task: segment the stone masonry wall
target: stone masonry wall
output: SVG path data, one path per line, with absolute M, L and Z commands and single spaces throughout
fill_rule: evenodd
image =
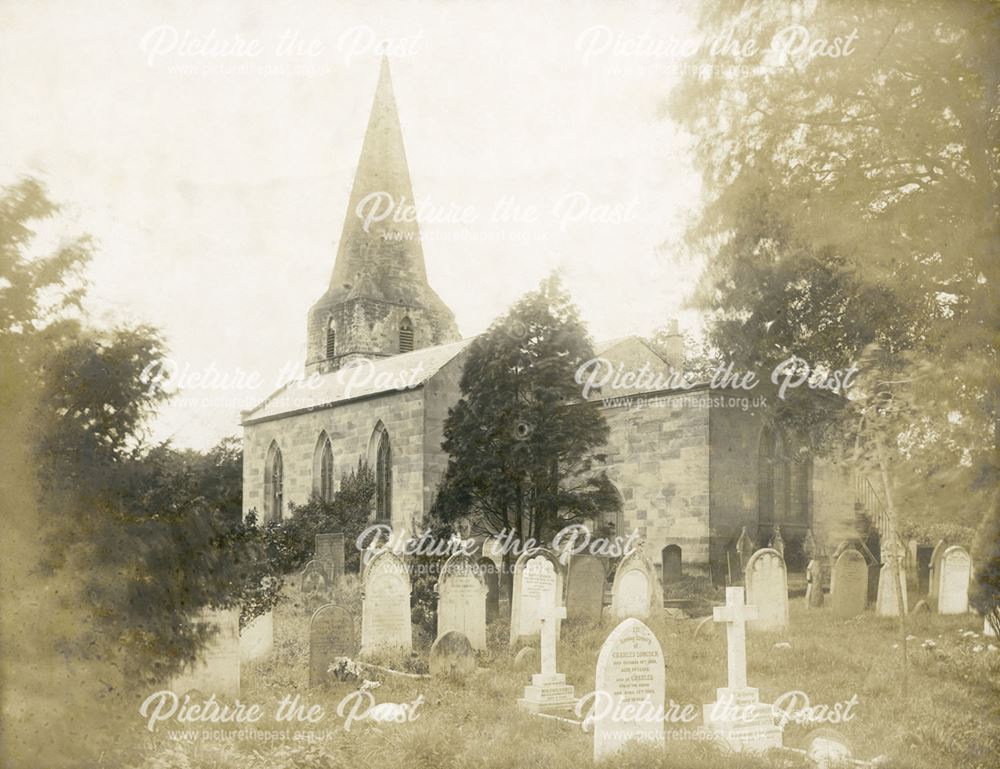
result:
M 709 552 L 709 414 L 707 403 L 700 403 L 685 392 L 657 396 L 636 396 L 631 406 L 606 406 L 602 409 L 611 429 L 606 472 L 623 497 L 626 534 L 636 528 L 646 543 L 646 551 L 653 563 L 662 565 L 662 549 L 669 544 L 680 545 L 685 570 L 692 565 L 707 567 Z
M 424 494 L 423 471 L 423 432 L 424 428 L 423 389 L 418 388 L 345 403 L 326 409 L 274 419 L 244 426 L 243 501 L 244 512 L 257 508 L 259 521 L 265 509 L 264 500 L 265 458 L 272 440 L 276 441 L 282 453 L 284 473 L 284 516 L 289 514 L 288 502 L 303 503 L 309 499 L 315 484 L 314 460 L 321 431 L 326 430 L 333 445 L 335 482 L 338 489 L 341 476 L 355 468 L 360 458 L 365 457 L 374 470 L 375 451 L 371 438 L 380 419 L 389 433 L 393 455 L 393 478 L 392 511 L 394 528 L 410 528 L 411 520 L 422 513 Z

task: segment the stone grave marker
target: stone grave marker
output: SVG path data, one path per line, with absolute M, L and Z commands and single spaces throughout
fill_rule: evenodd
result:
M 899 607 L 897 603 L 895 583 L 896 575 L 896 567 L 894 559 L 890 559 L 881 567 L 876 600 L 876 613 L 880 616 L 899 616 Z M 906 580 L 904 576 L 901 587 L 904 613 L 908 611 L 908 601 Z
M 541 672 L 532 676 L 532 684 L 525 687 L 523 697 L 518 700 L 518 705 L 529 712 L 545 713 L 573 708 L 576 702 L 573 686 L 566 684 L 565 675 L 557 672 L 557 641 L 560 621 L 566 617 L 566 609 L 562 606 L 546 607 L 539 611 Z
M 748 561 L 745 578 L 747 599 L 756 608 L 757 616 L 750 624 L 751 629 L 757 631 L 785 631 L 788 626 L 788 596 L 786 567 L 780 553 L 768 548 L 759 550 Z
M 778 552 L 781 557 L 783 558 L 785 546 L 780 527 L 777 523 L 774 527 L 771 541 L 770 548 Z
M 459 631 L 452 630 L 441 635 L 436 639 L 431 648 L 429 658 L 429 664 L 430 674 L 435 677 L 449 676 L 466 677 L 474 673 L 477 666 L 476 654 L 469 638 Z
M 946 549 L 940 559 L 940 573 L 938 595 L 938 613 L 943 614 L 966 614 L 969 609 L 969 584 L 972 577 L 972 564 L 970 554 L 962 546 L 951 546 Z
M 822 587 L 823 572 L 819 561 L 815 559 L 811 559 L 807 565 L 806 576 L 807 583 L 806 598 L 806 608 L 818 608 L 822 606 L 824 597 Z
M 486 604 L 486 618 L 488 622 L 496 619 L 500 612 L 500 570 L 491 558 L 481 556 L 477 562 L 478 569 L 487 587 Z
M 741 579 L 745 572 L 746 566 L 751 556 L 756 550 L 755 545 L 749 534 L 746 526 L 744 526 L 736 543 L 736 550 L 739 556 L 740 561 L 739 568 L 739 575 Z
M 411 591 L 409 574 L 402 560 L 389 550 L 385 549 L 374 554 L 365 566 L 362 581 L 362 628 L 361 653 L 366 654 L 382 649 L 398 649 L 408 653 L 412 650 L 412 632 L 410 606 Z
M 328 668 L 335 659 L 342 656 L 351 657 L 357 652 L 354 618 L 345 608 L 332 604 L 327 604 L 316 610 L 310 621 L 309 630 L 309 687 L 321 686 L 329 681 Z
M 571 557 L 568 571 L 566 604 L 568 620 L 600 620 L 601 616 L 607 574 L 603 559 L 589 554 L 578 554 Z
M 345 558 L 344 547 L 345 540 L 343 533 L 320 533 L 315 536 L 314 553 L 314 558 L 325 566 L 327 573 L 334 582 L 343 575 Z
M 726 606 L 713 608 L 715 622 L 725 622 L 727 629 L 727 658 L 728 678 L 726 687 L 717 689 L 717 701 L 703 707 L 703 724 L 732 750 L 758 752 L 782 746 L 782 729 L 773 722 L 773 705 L 760 703 L 758 689 L 747 686 L 746 623 L 758 619 L 758 607 L 744 604 L 744 587 L 726 587 Z
M 917 587 L 919 595 L 928 596 L 930 591 L 930 570 L 931 558 L 933 554 L 933 547 L 922 545 L 918 545 L 916 549 L 916 560 Z
M 662 648 L 653 632 L 637 618 L 627 618 L 615 628 L 602 645 L 597 662 L 593 708 L 594 748 L 593 758 L 595 763 L 617 752 L 626 744 L 634 740 L 654 743 L 662 746 L 664 742 L 664 725 L 662 719 L 649 719 L 648 714 L 663 712 L 665 693 L 665 664 Z
M 832 574 L 830 600 L 833 614 L 839 618 L 848 618 L 864 612 L 867 600 L 868 567 L 864 556 L 852 547 L 842 551 L 835 561 Z
M 940 579 L 940 568 L 939 561 L 946 548 L 945 540 L 939 540 L 933 549 L 930 561 L 928 578 L 929 584 L 928 602 L 932 609 L 936 611 L 938 607 L 938 595 Z
M 813 762 L 817 769 L 833 769 L 837 767 L 845 767 L 853 765 L 851 746 L 844 737 L 834 730 L 827 728 L 819 728 L 808 734 L 805 741 L 807 757 Z
M 321 561 L 315 559 L 307 562 L 300 575 L 300 588 L 303 595 L 314 593 L 325 593 L 331 585 L 331 582 L 327 568 Z
M 197 659 L 172 680 L 170 689 L 179 696 L 192 691 L 200 692 L 206 699 L 214 694 L 218 697 L 237 697 L 240 692 L 240 650 L 239 611 L 203 609 L 194 621 L 206 624 L 216 632 L 200 653 Z
M 663 584 L 672 584 L 677 582 L 683 577 L 682 550 L 677 544 L 669 544 L 661 551 Z
M 654 568 L 644 553 L 641 545 L 623 557 L 616 571 L 612 587 L 612 616 L 619 620 L 631 617 L 646 619 L 655 611 L 660 611 L 663 607 L 662 591 Z
M 528 550 L 520 556 L 515 564 L 510 627 L 510 642 L 512 646 L 520 642 L 529 642 L 538 635 L 541 626 L 540 617 L 543 611 L 562 605 L 562 569 L 555 554 L 550 551 L 542 549 Z
M 439 638 L 452 631 L 461 632 L 476 651 L 486 651 L 486 603 L 488 588 L 476 561 L 471 557 L 460 552 L 450 556 L 442 567 L 436 587 L 438 597 L 437 616 L 437 637 Z

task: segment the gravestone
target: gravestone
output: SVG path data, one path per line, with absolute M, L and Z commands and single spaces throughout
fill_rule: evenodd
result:
M 443 566 L 436 587 L 438 597 L 437 616 L 437 638 L 455 630 L 464 635 L 477 651 L 486 651 L 486 603 L 488 588 L 476 561 L 471 557 L 460 552 L 449 557 Z
M 184 670 L 171 681 L 170 689 L 180 697 L 195 689 L 207 698 L 214 694 L 218 697 L 238 697 L 240 690 L 240 650 L 239 611 L 203 609 L 197 616 L 196 622 L 206 624 L 215 631 L 193 664 L 185 666 Z
M 576 703 L 573 685 L 566 684 L 565 675 L 557 672 L 557 641 L 560 621 L 566 617 L 566 609 L 562 606 L 542 608 L 538 615 L 540 626 L 540 646 L 541 672 L 532 676 L 532 684 L 524 688 L 524 696 L 518 700 L 518 705 L 529 712 L 542 713 L 571 709 Z
M 682 550 L 677 544 L 671 544 L 664 547 L 661 554 L 662 560 L 663 584 L 671 584 L 675 583 L 681 579 L 683 575 L 682 560 Z
M 309 627 L 309 687 L 322 686 L 329 681 L 328 669 L 331 663 L 339 656 L 351 657 L 357 652 L 354 619 L 346 609 L 333 604 L 327 604 L 316 610 L 311 619 Z
M 898 604 L 895 584 L 896 578 L 896 560 L 890 559 L 881 567 L 876 600 L 876 613 L 880 616 L 899 616 L 900 609 Z M 901 585 L 901 589 L 904 613 L 908 612 L 908 605 L 907 588 L 904 570 L 904 578 Z
M 969 609 L 968 595 L 970 582 L 972 575 L 972 565 L 969 553 L 962 546 L 951 546 L 946 549 L 940 559 L 940 575 L 938 595 L 938 613 L 943 614 L 966 614 Z
M 461 632 L 452 630 L 445 633 L 437 638 L 431 648 L 429 656 L 429 664 L 430 674 L 435 677 L 452 676 L 464 678 L 474 673 L 477 666 L 476 654 L 470 639 Z
M 409 653 L 412 649 L 412 633 L 410 607 L 410 581 L 408 572 L 402 560 L 387 548 L 376 553 L 367 562 L 362 577 L 362 627 L 361 654 L 367 654 L 382 649 L 397 649 Z
M 603 606 L 603 600 L 606 581 L 606 569 L 603 559 L 589 554 L 578 554 L 571 557 L 568 570 L 566 607 L 568 620 L 600 620 Z
M 500 615 L 500 570 L 491 558 L 481 556 L 477 562 L 480 573 L 487 587 L 486 604 L 486 618 L 488 622 L 494 620 Z
M 714 621 L 727 623 L 727 687 L 717 689 L 717 702 L 703 706 L 703 722 L 706 728 L 733 751 L 758 752 L 782 746 L 782 729 L 773 722 L 773 706 L 759 702 L 759 691 L 747 684 L 746 623 L 758 619 L 758 607 L 744 604 L 744 587 L 727 587 L 726 592 L 726 606 L 713 608 Z M 751 557 L 748 572 L 753 565 Z
M 742 579 L 747 563 L 752 555 L 757 549 L 749 534 L 746 526 L 744 526 L 736 543 L 736 550 L 739 556 L 740 561 L 739 566 L 739 573 L 740 579 Z
M 808 562 L 806 573 L 807 586 L 806 595 L 806 608 L 820 608 L 823 604 L 822 575 L 822 568 L 818 560 L 813 559 Z
M 661 719 L 649 719 L 648 713 L 661 713 L 664 706 L 665 690 L 665 664 L 662 648 L 653 632 L 639 620 L 630 617 L 621 622 L 607 638 L 601 648 L 597 662 L 593 708 L 594 748 L 593 759 L 595 763 L 617 752 L 629 742 L 637 741 L 664 745 L 664 725 Z
M 812 529 L 808 529 L 804 538 L 802 546 L 803 552 L 811 559 L 819 559 L 822 554 L 816 543 L 816 541 Z
M 325 566 L 327 573 L 334 582 L 343 575 L 345 558 L 344 547 L 344 533 L 321 533 L 315 535 L 314 546 L 314 558 Z
M 928 603 L 935 612 L 938 608 L 938 594 L 940 582 L 940 568 L 939 561 L 947 546 L 943 540 L 939 540 L 935 546 L 932 552 L 929 569 L 929 582 Z
M 331 584 L 328 570 L 322 562 L 314 559 L 307 562 L 300 575 L 300 589 L 303 594 L 316 593 L 325 593 Z
M 635 550 L 623 557 L 616 571 L 612 587 L 612 616 L 619 620 L 631 617 L 646 619 L 655 611 L 660 611 L 663 607 L 662 591 L 654 568 L 639 545 Z
M 848 618 L 864 612 L 867 601 L 868 566 L 864 558 L 858 551 L 852 548 L 843 550 L 835 561 L 832 574 L 830 600 L 833 614 L 839 618 Z
M 540 631 L 540 612 L 562 605 L 562 570 L 556 556 L 550 551 L 542 549 L 528 550 L 520 556 L 515 563 L 510 626 L 510 645 L 515 645 L 520 642 L 530 642 Z
M 780 527 L 777 523 L 774 527 L 771 541 L 770 548 L 778 552 L 783 559 L 785 546 Z
M 788 597 L 786 568 L 782 557 L 777 551 L 769 548 L 758 550 L 748 561 L 745 578 L 747 599 L 757 610 L 757 616 L 750 624 L 751 629 L 758 631 L 785 631 L 788 626 Z
M 933 553 L 933 547 L 922 545 L 918 545 L 916 549 L 916 563 L 917 585 L 919 595 L 928 596 L 930 591 L 930 572 L 931 560 Z

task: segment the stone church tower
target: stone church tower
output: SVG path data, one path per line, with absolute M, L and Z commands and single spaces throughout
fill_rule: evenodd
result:
M 410 178 L 387 58 L 383 58 L 378 82 L 329 287 L 308 312 L 306 374 L 327 372 L 360 359 L 375 359 L 459 340 L 459 336 L 453 314 L 428 283 Z M 374 214 L 368 222 L 364 215 Z

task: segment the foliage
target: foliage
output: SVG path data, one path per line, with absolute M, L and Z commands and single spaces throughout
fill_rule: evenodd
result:
M 970 597 L 970 602 L 974 608 L 987 618 L 996 634 L 1000 638 L 1000 504 L 984 520 L 977 534 L 976 542 L 972 552 L 972 560 L 976 571 Z
M 450 460 L 434 508 L 446 522 L 474 513 L 475 523 L 489 534 L 511 529 L 520 537 L 539 541 L 568 523 L 595 516 L 600 511 L 618 509 L 618 497 L 600 466 L 605 458 L 597 450 L 608 438 L 608 427 L 595 402 L 580 402 L 580 390 L 574 379 L 578 366 L 593 357 L 593 349 L 577 310 L 555 278 L 549 278 L 534 292 L 528 294 L 470 345 L 460 383 L 461 397 L 446 417 L 443 446 Z
M 995 4 L 971 1 L 911 0 L 889 4 L 821 0 L 806 6 L 763 0 L 744 4 L 720 0 L 704 5 L 699 26 L 710 37 L 729 29 L 736 40 L 758 40 L 760 53 L 731 67 L 707 49 L 671 101 L 671 114 L 699 139 L 697 155 L 709 201 L 688 242 L 708 262 L 695 303 L 709 314 L 710 342 L 742 365 L 769 369 L 794 353 L 815 369 L 843 370 L 856 362 L 862 370 L 846 408 L 820 414 L 783 402 L 788 420 L 825 419 L 833 428 L 820 438 L 832 439 L 866 472 L 878 471 L 896 492 L 896 507 L 906 519 L 975 525 L 997 494 L 998 304 L 996 300 L 1000 263 L 994 255 L 997 230 L 997 151 L 1000 141 L 995 33 L 1000 12 Z M 782 53 L 766 45 L 779 30 L 800 23 L 814 40 L 839 41 L 839 57 L 815 55 L 808 46 Z
M 285 575 L 299 570 L 313 557 L 316 535 L 320 533 L 337 532 L 345 535 L 345 570 L 358 571 L 360 567 L 360 551 L 355 545 L 363 531 L 369 526 L 375 490 L 374 474 L 362 458 L 355 469 L 342 475 L 340 488 L 329 503 L 314 494 L 306 504 L 290 506 L 290 516 L 286 519 L 269 521 L 261 527 L 262 542 L 271 571 L 276 575 Z

